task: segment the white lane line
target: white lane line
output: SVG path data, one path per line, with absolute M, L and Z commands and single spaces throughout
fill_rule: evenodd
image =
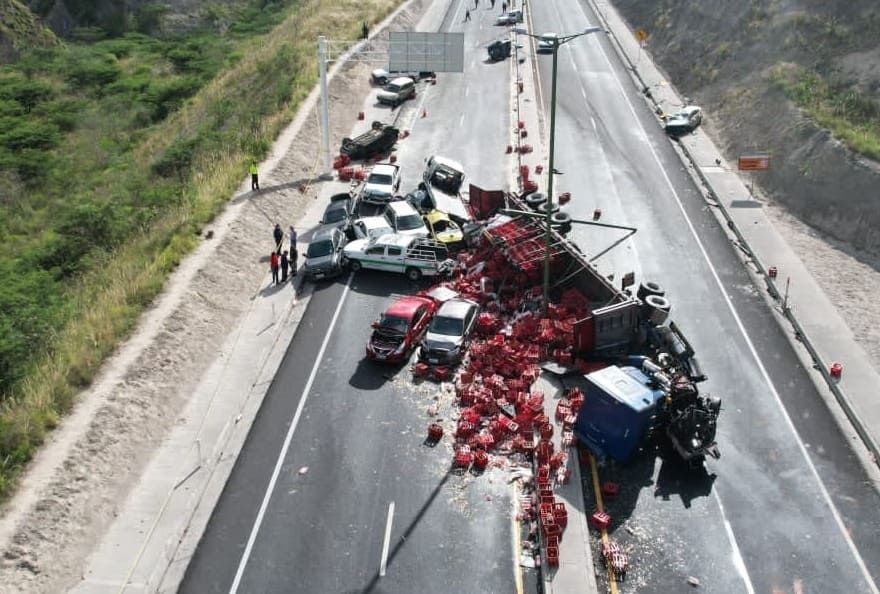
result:
M 819 490 L 837 525 L 840 532 L 872 593 L 880 594 L 878 588 L 846 527 L 803 442 L 782 402 L 781 398 L 744 327 L 743 323 L 723 285 L 691 220 L 687 214 L 683 204 L 644 129 L 633 105 L 623 86 L 604 49 L 600 43 L 598 47 L 613 75 L 621 94 L 624 98 L 635 121 L 640 123 L 638 128 L 645 141 L 692 235 L 738 328 L 746 343 L 752 357 L 771 392 L 790 430 L 793 434 L 804 459 L 818 485 Z M 585 20 L 587 18 L 582 6 L 578 4 Z
M 751 582 L 750 577 L 731 525 L 727 519 L 726 514 L 719 495 L 717 489 L 713 489 L 712 491 L 720 512 L 727 536 L 732 550 L 733 564 L 743 581 L 747 590 L 748 594 L 755 594 L 754 588 Z
M 262 522 L 269 502 L 278 478 L 295 430 L 297 426 L 324 354 L 350 288 L 354 274 L 349 274 L 348 280 L 323 341 L 287 433 L 257 515 L 244 551 L 241 558 L 232 584 L 229 591 L 230 594 L 236 594 Z
M 389 551 L 392 525 L 395 506 L 395 502 L 393 500 L 389 506 L 383 545 L 379 571 L 379 576 L 384 577 L 386 573 L 388 555 Z

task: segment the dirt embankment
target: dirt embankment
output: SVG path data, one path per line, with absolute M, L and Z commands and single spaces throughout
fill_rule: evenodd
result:
M 806 223 L 856 250 L 880 255 L 880 212 L 875 199 L 880 177 L 880 165 L 851 153 L 827 132 L 810 121 L 769 81 L 770 70 L 784 63 L 797 64 L 815 71 L 828 81 L 853 82 L 876 99 L 880 85 L 880 7 L 872 0 L 821 1 L 799 0 L 745 2 L 665 0 L 613 0 L 634 29 L 643 29 L 649 33 L 648 49 L 680 91 L 709 110 L 710 129 L 729 159 L 758 150 L 772 153 L 772 170 L 760 174 L 758 182 L 766 194 Z
M 730 163 L 742 154 L 765 151 L 772 155 L 771 170 L 752 174 L 783 235 L 795 247 L 825 291 L 839 306 L 857 339 L 880 367 L 880 308 L 871 297 L 871 287 L 880 287 L 880 209 L 875 202 L 880 181 L 880 164 L 855 154 L 809 118 L 772 81 L 771 73 L 783 65 L 796 65 L 817 73 L 827 81 L 851 85 L 876 101 L 880 98 L 880 8 L 874 0 L 761 0 L 733 3 L 722 0 L 612 0 L 633 30 L 642 29 L 648 33 L 647 49 L 682 94 L 707 110 L 705 132 L 711 135 Z

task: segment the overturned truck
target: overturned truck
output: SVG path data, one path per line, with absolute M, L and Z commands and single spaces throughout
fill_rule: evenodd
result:
M 558 302 L 558 296 L 573 292 L 585 297 L 586 306 L 570 309 L 579 315 L 570 325 L 570 351 L 572 359 L 565 375 L 584 392 L 584 402 L 578 412 L 574 430 L 579 440 L 599 456 L 625 461 L 646 444 L 669 445 L 683 460 L 697 465 L 707 456 L 720 457 L 715 438 L 721 400 L 699 392 L 697 385 L 706 379 L 690 344 L 676 324 L 669 319 L 670 305 L 658 283 L 641 282 L 634 296 L 625 281 L 619 290 L 598 272 L 576 245 L 551 228 L 549 253 L 551 302 Z M 543 218 L 522 214 L 530 209 L 523 197 L 499 191 L 486 191 L 471 185 L 468 202 L 475 219 L 483 222 L 478 229 L 482 241 L 492 247 L 493 257 L 505 259 L 504 274 L 497 281 L 497 290 L 540 285 L 543 274 L 547 232 Z

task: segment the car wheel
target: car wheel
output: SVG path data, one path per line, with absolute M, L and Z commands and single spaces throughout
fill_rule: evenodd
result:
M 420 280 L 422 275 L 421 271 L 417 268 L 413 267 L 406 268 L 406 275 L 409 280 L 415 282 Z
M 362 265 L 359 260 L 349 260 L 348 265 L 349 269 L 353 272 L 357 272 L 362 269 Z

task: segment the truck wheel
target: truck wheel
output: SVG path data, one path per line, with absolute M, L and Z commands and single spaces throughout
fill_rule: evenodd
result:
M 650 295 L 656 295 L 661 297 L 665 295 L 665 291 L 658 283 L 651 281 L 646 281 L 641 283 L 637 291 L 637 297 L 643 301 Z
M 551 217 L 551 226 L 566 226 L 571 227 L 572 218 L 570 214 L 566 212 L 559 211 L 552 214 Z
M 384 124 L 380 121 L 373 121 L 371 126 L 373 130 L 379 130 L 383 128 Z
M 349 260 L 348 264 L 349 268 L 352 272 L 357 272 L 362 269 L 362 265 L 359 260 Z
M 671 306 L 670 302 L 663 296 L 653 295 L 647 295 L 645 299 L 642 311 L 644 320 L 648 320 L 658 326 L 662 325 L 667 320 Z
M 406 268 L 406 275 L 409 280 L 415 282 L 420 280 L 422 275 L 421 271 L 417 268 L 413 267 Z
M 545 215 L 549 209 L 551 214 L 559 212 L 560 206 L 558 203 L 553 203 L 545 202 L 537 206 L 536 211 L 541 213 Z
M 545 194 L 538 192 L 534 192 L 526 196 L 525 199 L 527 206 L 533 210 L 538 210 L 541 204 L 543 204 L 546 202 L 547 198 Z

